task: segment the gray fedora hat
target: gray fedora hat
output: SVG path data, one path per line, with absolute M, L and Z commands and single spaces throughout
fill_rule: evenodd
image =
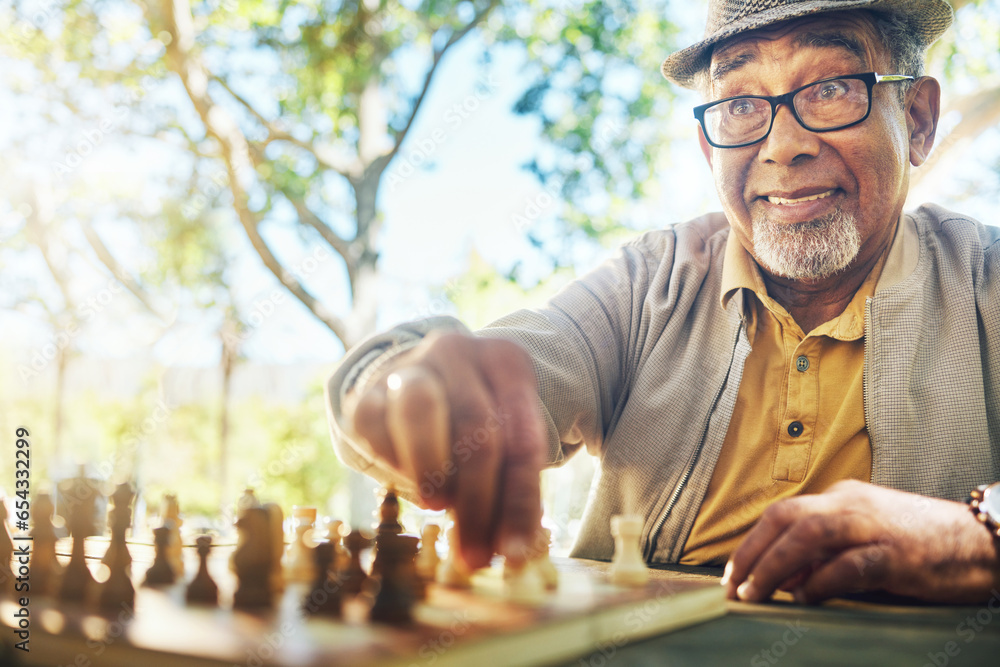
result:
M 925 45 L 931 45 L 950 25 L 953 18 L 952 8 L 943 0 L 710 0 L 705 37 L 702 41 L 668 56 L 662 65 L 661 71 L 667 79 L 685 88 L 694 88 L 696 74 L 709 65 L 713 46 L 736 35 L 794 18 L 825 12 L 859 9 L 867 9 L 877 13 L 895 15 L 908 21 L 917 35 L 921 37 Z

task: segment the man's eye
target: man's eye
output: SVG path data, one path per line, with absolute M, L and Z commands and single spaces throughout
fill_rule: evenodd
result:
M 844 81 L 836 80 L 822 83 L 817 86 L 816 93 L 816 98 L 823 100 L 831 100 L 842 96 L 848 92 L 848 87 Z
M 756 107 L 752 100 L 748 99 L 738 99 L 730 102 L 728 111 L 732 115 L 746 115 L 754 112 Z

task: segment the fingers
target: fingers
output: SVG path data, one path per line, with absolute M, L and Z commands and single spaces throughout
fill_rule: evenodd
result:
M 824 564 L 794 590 L 795 600 L 804 604 L 814 604 L 826 599 L 847 593 L 870 589 L 885 579 L 888 569 L 888 560 L 885 548 L 878 544 L 867 544 L 845 550 Z
M 379 385 L 367 391 L 358 399 L 354 408 L 352 421 L 354 433 L 369 444 L 372 455 L 393 467 L 398 468 L 399 464 L 385 417 L 386 407 L 386 391 L 384 385 Z
M 449 387 L 449 394 L 452 398 L 452 458 L 457 469 L 455 484 L 454 507 L 462 558 L 470 568 L 482 567 L 488 564 L 493 553 L 497 519 L 498 495 L 502 458 L 502 433 L 494 418 L 490 414 L 491 398 L 478 379 L 477 374 L 467 369 L 455 373 L 449 380 L 463 386 L 462 392 L 455 391 L 456 387 Z
M 540 474 L 544 461 L 546 438 L 543 422 L 538 410 L 533 368 L 529 359 L 520 350 L 496 347 L 484 359 L 487 373 L 498 395 L 500 408 L 498 412 L 504 439 L 504 457 L 500 487 L 499 552 L 509 560 L 516 563 L 527 559 L 548 548 L 547 540 L 542 539 L 540 531 L 542 507 L 540 484 Z
M 425 368 L 414 366 L 401 369 L 389 375 L 386 382 L 385 403 L 385 418 L 393 452 L 399 468 L 406 476 L 415 481 L 425 506 L 437 510 L 444 509 L 452 492 L 447 473 L 451 464 L 449 412 L 445 390 L 436 376 Z
M 778 538 L 794 520 L 797 514 L 794 504 L 801 501 L 805 497 L 789 499 L 773 505 L 766 510 L 757 524 L 753 527 L 734 552 L 727 564 L 722 582 L 730 599 L 738 599 L 743 598 L 738 593 L 740 587 L 748 588 L 746 580 L 762 555 Z M 787 572 L 786 578 L 794 574 L 794 572 Z
M 865 518 L 853 513 L 835 511 L 830 496 L 820 494 L 790 499 L 772 505 L 733 555 L 732 575 L 728 585 L 729 594 L 745 601 L 759 601 L 767 598 L 786 582 L 806 576 L 814 568 L 847 549 L 867 542 L 870 531 Z

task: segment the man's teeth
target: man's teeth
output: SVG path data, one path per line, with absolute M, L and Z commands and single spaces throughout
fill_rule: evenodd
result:
M 794 199 L 787 199 L 775 196 L 768 196 L 769 203 L 783 205 L 792 204 L 811 201 L 825 198 L 832 195 L 835 191 L 834 188 L 823 193 Z

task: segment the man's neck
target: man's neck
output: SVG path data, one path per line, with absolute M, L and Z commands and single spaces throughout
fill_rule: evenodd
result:
M 822 280 L 812 281 L 798 281 L 772 275 L 762 269 L 761 273 L 769 296 L 782 305 L 806 334 L 822 324 L 842 314 L 870 273 L 881 259 L 882 253 L 878 253 L 861 264 L 852 267 L 847 271 Z

